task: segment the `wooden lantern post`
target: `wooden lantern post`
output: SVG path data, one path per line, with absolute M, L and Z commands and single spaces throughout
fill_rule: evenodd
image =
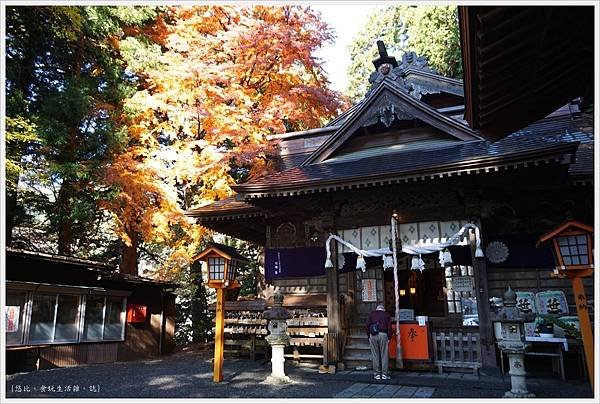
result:
M 582 339 L 590 384 L 594 391 L 594 346 L 592 329 L 582 277 L 590 277 L 593 273 L 593 255 L 592 251 L 593 239 L 593 227 L 574 221 L 568 221 L 540 237 L 537 246 L 551 240 L 555 259 L 557 265 L 551 276 L 571 279 Z
M 224 303 L 225 289 L 235 289 L 241 287 L 236 278 L 237 271 L 240 267 L 249 262 L 249 260 L 241 255 L 232 247 L 214 243 L 210 243 L 207 248 L 195 257 L 194 260 L 201 260 L 207 263 L 208 269 L 208 286 L 216 290 L 215 337 L 215 342 L 213 366 L 213 381 L 217 383 L 223 381 L 224 337 L 225 310 Z

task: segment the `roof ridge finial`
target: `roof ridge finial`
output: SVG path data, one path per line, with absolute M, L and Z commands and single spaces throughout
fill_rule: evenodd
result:
M 378 58 L 372 61 L 375 67 L 375 69 L 379 71 L 380 66 L 387 64 L 391 65 L 390 71 L 392 67 L 393 68 L 398 67 L 398 63 L 394 57 L 388 55 L 386 47 L 382 40 L 377 40 L 377 46 L 379 54 Z

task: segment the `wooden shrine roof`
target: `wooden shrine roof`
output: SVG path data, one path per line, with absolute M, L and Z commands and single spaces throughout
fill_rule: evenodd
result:
M 345 186 L 371 185 L 384 184 L 387 180 L 396 179 L 419 178 L 426 179 L 436 176 L 441 176 L 462 171 L 471 171 L 504 165 L 512 165 L 524 161 L 562 158 L 562 154 L 575 154 L 580 142 L 588 143 L 593 141 L 593 135 L 579 129 L 568 114 L 538 122 L 514 133 L 507 137 L 496 142 L 481 140 L 458 142 L 425 149 L 410 149 L 394 152 L 383 150 L 378 154 L 353 161 L 331 162 L 299 166 L 242 184 L 233 187 L 236 192 L 249 196 L 275 196 L 283 193 L 290 194 L 341 189 Z M 585 171 L 593 169 L 590 165 L 589 154 L 584 151 L 578 169 Z
M 265 212 L 253 204 L 253 198 L 308 194 L 431 179 L 547 164 L 567 164 L 571 178 L 579 178 L 582 183 L 593 181 L 593 123 L 582 115 L 578 104 L 569 99 L 545 114 L 545 118 L 520 129 L 515 128 L 510 135 L 494 142 L 485 138 L 470 128 L 463 116 L 465 110 L 462 81 L 440 76 L 428 66 L 424 59 L 407 51 L 399 65 L 390 70 L 374 72 L 369 79 L 371 87 L 364 99 L 323 127 L 306 131 L 270 136 L 279 143 L 280 159 L 277 172 L 232 187 L 239 195 L 200 208 L 190 209 L 186 214 L 198 218 L 206 226 L 243 239 L 257 241 L 264 239 Z
M 244 218 L 261 215 L 261 209 L 246 202 L 237 200 L 235 196 L 231 196 L 222 200 L 213 202 L 212 204 L 200 207 L 190 209 L 185 212 L 187 216 L 194 217 L 202 217 L 209 216 L 215 219 L 219 219 Z
M 464 75 L 465 99 L 465 117 L 471 127 L 490 140 L 497 140 L 548 115 L 559 107 L 578 97 L 584 97 L 584 101 L 593 102 L 594 80 L 594 7 L 590 6 L 463 6 L 459 7 L 459 22 Z

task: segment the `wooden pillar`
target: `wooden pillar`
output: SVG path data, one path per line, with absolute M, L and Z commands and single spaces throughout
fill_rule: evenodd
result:
M 480 344 L 482 367 L 497 367 L 494 334 L 490 317 L 490 309 L 488 289 L 487 270 L 485 262 L 485 257 L 475 257 L 476 246 L 475 233 L 470 231 L 469 241 L 470 242 L 475 284 L 475 295 L 477 298 L 477 302 L 479 321 Z M 476 226 L 481 226 L 478 222 Z M 481 247 L 483 250 L 483 241 Z
M 588 375 L 592 390 L 594 392 L 594 346 L 592 330 L 584 287 L 581 277 L 577 276 L 572 278 L 572 285 L 580 326 L 586 362 L 588 371 Z
M 175 344 L 174 339 L 175 332 L 176 312 L 175 295 L 171 293 L 167 293 L 164 297 L 163 305 L 164 315 L 163 320 L 164 324 L 163 328 L 162 349 L 162 353 L 173 353 Z
M 334 338 L 339 341 L 342 331 L 341 326 L 340 315 L 339 292 L 338 263 L 337 254 L 337 244 L 331 243 L 333 268 L 326 268 L 327 294 L 327 307 L 328 329 L 329 338 Z M 340 360 L 340 352 L 328 352 L 324 354 L 324 358 L 328 358 L 329 361 L 336 362 Z M 331 346 L 336 348 L 340 345 L 338 343 L 330 345 Z M 324 350 L 331 349 L 326 346 L 330 344 L 324 344 Z M 325 365 L 329 365 L 331 363 L 325 363 Z
M 215 334 L 214 360 L 213 377 L 213 381 L 217 383 L 223 381 L 223 362 L 224 340 L 224 288 L 216 288 L 217 299 L 216 303 Z

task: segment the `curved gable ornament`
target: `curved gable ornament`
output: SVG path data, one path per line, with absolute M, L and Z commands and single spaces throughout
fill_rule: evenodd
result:
M 430 67 L 426 58 L 422 56 L 418 56 L 415 52 L 411 51 L 403 54 L 401 63 L 390 70 L 382 69 L 383 65 L 370 75 L 369 80 L 371 87 L 365 96 L 369 96 L 386 77 L 390 80 L 402 91 L 419 100 L 421 99 L 422 95 L 429 94 L 440 93 L 440 90 L 431 86 L 407 82 L 406 77 L 410 72 L 416 70 L 434 75 L 438 75 L 437 71 Z
M 374 103 L 374 104 L 358 123 L 359 126 L 364 127 L 374 125 L 381 121 L 388 129 L 395 120 L 412 120 L 417 118 L 402 108 L 401 104 L 396 102 L 387 94 L 386 94 Z

